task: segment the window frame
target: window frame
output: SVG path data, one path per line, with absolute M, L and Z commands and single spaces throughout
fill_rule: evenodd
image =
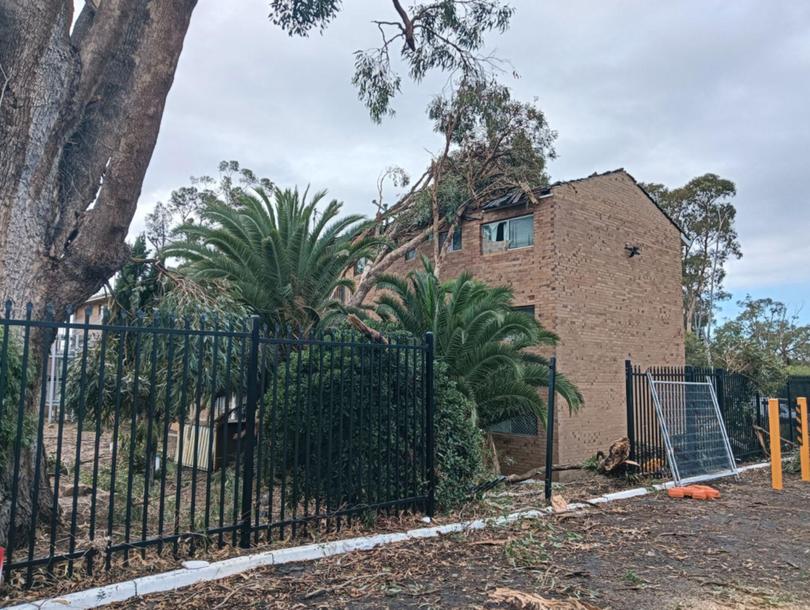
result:
M 495 423 L 488 427 L 487 431 L 491 433 L 504 435 L 524 437 L 537 437 L 541 429 L 539 419 L 536 415 L 519 415 Z
M 462 226 L 457 226 L 454 232 L 450 248 L 448 248 L 447 252 L 459 252 L 463 250 L 463 237 Z M 444 246 L 445 240 L 448 238 L 449 230 L 439 232 L 439 246 L 441 250 Z M 456 236 L 458 236 L 458 241 L 459 245 L 456 249 Z
M 362 257 L 356 261 L 353 267 L 354 276 L 357 277 L 361 275 L 370 261 L 367 257 Z
M 481 252 L 485 255 L 514 250 L 529 248 L 534 247 L 534 230 L 533 213 L 487 222 L 481 223 Z M 509 239 L 510 227 L 511 222 L 528 219 L 532 219 L 531 225 L 532 229 L 531 234 L 531 244 L 516 246 L 511 246 L 511 240 Z M 501 242 L 492 240 L 485 239 L 484 234 L 485 227 L 492 225 L 497 225 L 500 223 L 506 223 L 504 230 L 505 239 Z M 507 247 L 503 251 L 497 250 L 486 252 L 483 245 L 488 242 L 493 244 L 502 243 L 506 243 Z

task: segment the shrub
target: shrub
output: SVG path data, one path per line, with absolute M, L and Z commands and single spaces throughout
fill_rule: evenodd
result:
M 441 510 L 449 510 L 462 503 L 469 497 L 471 488 L 484 473 L 482 449 L 483 445 L 483 434 L 473 422 L 474 404 L 459 391 L 455 382 L 449 378 L 446 365 L 437 361 L 435 365 L 434 377 L 435 397 L 436 460 L 438 476 L 436 495 L 438 505 Z
M 346 342 L 340 334 L 340 347 L 315 344 L 297 352 L 292 352 L 277 365 L 265 397 L 266 408 L 262 449 L 265 474 L 284 483 L 287 502 L 292 505 L 305 500 L 318 500 L 328 511 L 343 506 L 362 506 L 426 494 L 425 455 L 423 378 L 424 374 L 422 352 L 414 349 L 414 337 L 402 332 L 390 336 L 393 346 L 358 342 L 356 338 Z M 480 435 L 471 422 L 472 405 L 447 378 L 445 367 L 437 362 L 434 380 L 436 391 L 435 423 L 439 505 L 446 510 L 464 498 L 481 470 Z
M 22 377 L 23 373 L 19 345 L 10 332 L 7 343 L 7 349 L 3 350 L 4 342 L 4 332 L 0 328 L 0 467 L 5 467 L 13 457 L 14 443 L 17 433 L 20 395 L 22 389 Z M 35 418 L 32 417 L 26 404 L 23 417 L 23 434 L 20 440 L 21 447 L 26 447 L 31 444 L 35 435 Z M 29 365 L 28 375 L 29 379 L 37 379 L 36 366 Z M 31 391 L 27 388 L 25 402 L 31 401 Z

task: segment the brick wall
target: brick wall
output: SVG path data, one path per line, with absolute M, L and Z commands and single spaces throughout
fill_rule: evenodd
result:
M 683 339 L 681 303 L 680 233 L 624 172 L 614 172 L 552 187 L 552 195 L 535 203 L 491 212 L 473 211 L 462 227 L 462 250 L 448 253 L 440 273 L 443 279 L 453 277 L 466 270 L 487 284 L 512 286 L 516 306 L 533 305 L 538 320 L 562 339 L 556 350 L 559 369 L 576 383 L 584 395 L 585 407 L 572 417 L 563 402 L 559 408 L 554 455 L 557 463 L 580 461 L 626 433 L 624 379 L 624 360 L 629 357 L 641 365 L 683 365 Z M 533 214 L 534 244 L 529 247 L 485 254 L 481 250 L 481 223 L 526 215 Z M 519 472 L 545 464 L 545 434 L 534 436 L 494 434 L 504 472 Z M 399 260 L 388 271 L 399 275 L 422 266 L 419 257 L 411 261 Z M 629 244 L 641 247 L 641 255 L 630 259 L 624 248 Z M 432 242 L 420 245 L 419 254 L 432 255 Z
M 557 433 L 560 463 L 575 462 L 592 455 L 598 448 L 606 449 L 612 441 L 626 434 L 624 359 L 629 358 L 641 365 L 682 365 L 684 361 L 680 248 L 680 233 L 623 171 L 562 185 L 554 189 L 556 255 L 554 273 L 556 280 L 556 316 L 554 329 L 561 339 L 557 352 L 559 368 L 577 383 L 584 395 L 585 407 L 573 417 L 564 409 L 560 410 Z M 639 246 L 641 255 L 630 258 L 625 245 Z

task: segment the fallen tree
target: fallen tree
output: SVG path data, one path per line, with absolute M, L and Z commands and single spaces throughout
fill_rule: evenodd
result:
M 610 444 L 607 455 L 601 450 L 597 452 L 594 461 L 577 464 L 563 464 L 551 466 L 553 472 L 577 470 L 592 470 L 603 475 L 614 475 L 627 472 L 628 467 L 639 467 L 638 463 L 629 459 L 630 449 L 630 443 L 628 437 L 623 437 Z M 541 466 L 519 474 L 506 475 L 503 482 L 513 484 L 545 476 L 545 466 Z

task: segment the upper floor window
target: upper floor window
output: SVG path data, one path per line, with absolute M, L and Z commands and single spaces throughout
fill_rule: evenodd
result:
M 447 250 L 451 251 L 460 251 L 462 248 L 462 232 L 460 227 L 457 227 L 454 232 L 452 242 Z M 445 240 L 447 239 L 448 231 L 443 231 L 439 233 L 439 245 L 440 249 L 444 247 Z
M 365 269 L 368 263 L 368 259 L 366 257 L 362 257 L 358 259 L 354 266 L 354 274 L 357 276 L 361 275 Z
M 499 252 L 511 249 L 526 247 L 533 245 L 533 216 L 529 215 L 490 223 L 482 225 L 482 247 L 483 253 Z

